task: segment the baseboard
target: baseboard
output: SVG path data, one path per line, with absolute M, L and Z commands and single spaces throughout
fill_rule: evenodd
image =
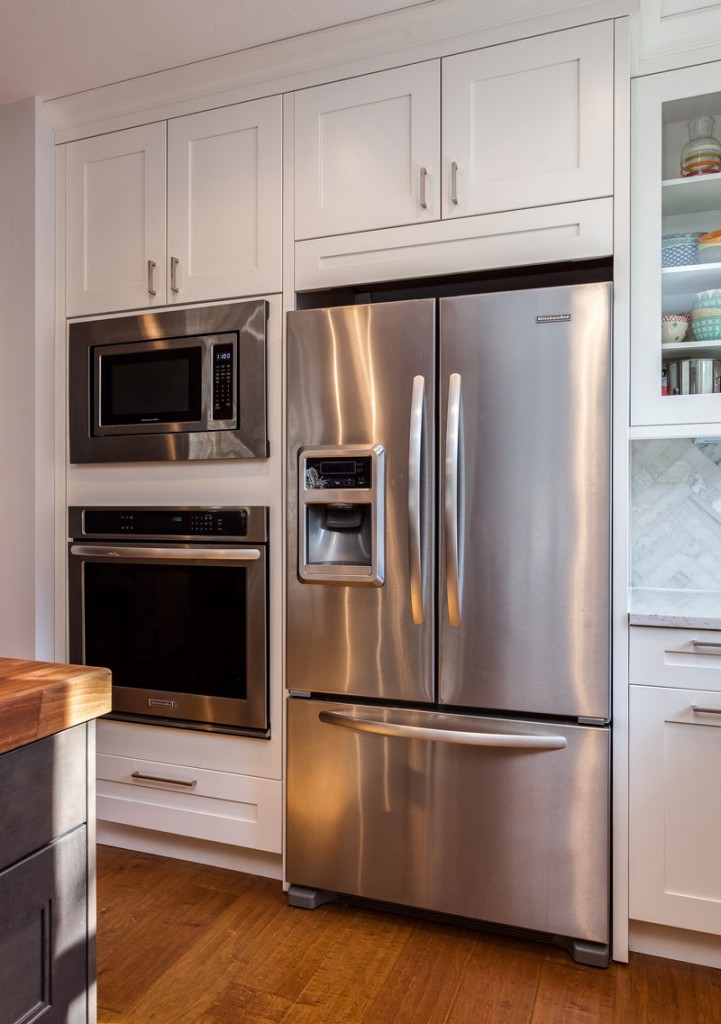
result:
M 107 822 L 97 821 L 97 843 L 106 845 L 245 872 L 263 877 L 281 880 L 282 876 L 282 859 L 280 855 L 229 846 L 223 844 L 176 836 L 135 827 Z
M 631 921 L 629 925 L 629 947 L 631 951 L 717 968 L 721 968 L 721 936 L 687 930 L 672 928 L 640 921 Z

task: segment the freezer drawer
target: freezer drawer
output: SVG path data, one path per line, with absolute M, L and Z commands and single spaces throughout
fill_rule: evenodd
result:
M 609 937 L 609 729 L 359 706 L 298 698 L 288 700 L 287 878 L 290 883 L 605 944 Z

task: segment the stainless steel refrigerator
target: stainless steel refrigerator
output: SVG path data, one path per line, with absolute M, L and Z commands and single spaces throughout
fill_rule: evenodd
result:
M 380 303 L 293 312 L 288 317 L 287 821 L 286 873 L 292 903 L 310 906 L 335 893 L 539 932 L 567 943 L 578 961 L 602 965 L 608 963 L 609 923 L 610 619 L 610 284 L 595 283 L 521 291 Z

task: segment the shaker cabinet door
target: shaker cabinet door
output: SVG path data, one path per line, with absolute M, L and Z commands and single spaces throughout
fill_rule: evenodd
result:
M 631 919 L 717 935 L 721 930 L 721 799 L 721 693 L 705 690 L 687 690 L 634 684 L 630 688 L 630 757 L 629 910 Z
M 170 120 L 168 128 L 168 302 L 188 302 L 281 291 L 281 159 L 282 133 L 281 96 L 277 96 Z
M 439 218 L 439 62 L 434 60 L 300 91 L 295 96 L 295 238 L 303 239 L 433 220 Z
M 613 23 L 605 22 L 460 54 L 443 60 L 442 201 L 443 217 L 455 217 L 519 209 L 611 195 L 613 191 Z
M 162 122 L 69 143 L 66 150 L 66 314 L 72 316 L 162 305 L 165 301 L 166 177 L 166 125 Z

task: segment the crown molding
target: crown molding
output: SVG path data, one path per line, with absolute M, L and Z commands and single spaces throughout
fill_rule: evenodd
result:
M 431 0 L 426 4 L 244 50 L 60 98 L 45 101 L 59 143 L 320 84 L 331 81 L 597 21 L 628 15 L 638 9 L 639 0 L 550 0 L 539 15 L 539 0 L 507 0 L 501 5 L 472 0 Z

